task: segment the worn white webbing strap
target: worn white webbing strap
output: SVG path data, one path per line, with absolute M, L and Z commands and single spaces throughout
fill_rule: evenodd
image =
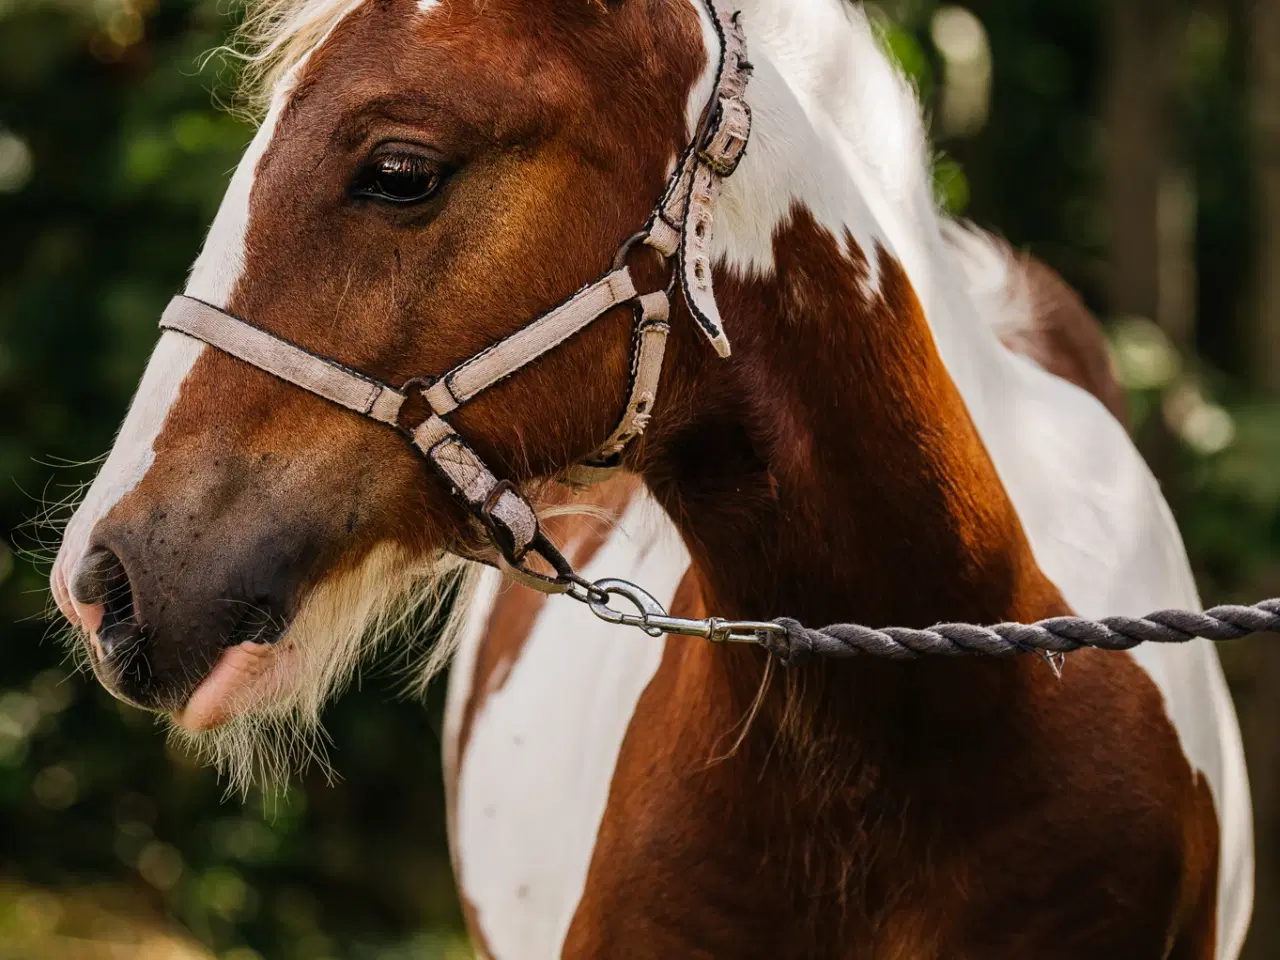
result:
M 438 414 L 429 417 L 412 432 L 412 443 L 451 483 L 459 495 L 475 513 L 496 519 L 508 533 L 511 543 L 502 545 L 515 557 L 521 557 L 532 544 L 539 531 L 538 521 L 532 507 L 511 487 L 503 486 L 469 445 Z
M 202 341 L 293 384 L 349 409 L 388 425 L 396 425 L 398 416 L 406 398 L 399 390 L 372 379 L 333 361 L 314 355 L 255 326 L 198 300 L 184 296 L 175 296 L 167 306 L 160 321 L 160 328 L 181 332 Z
M 650 222 L 648 243 L 666 257 L 678 254 L 680 280 L 686 303 L 699 327 L 721 357 L 729 357 L 731 350 L 712 287 L 711 250 L 714 223 L 713 210 L 722 180 L 733 173 L 743 157 L 751 129 L 751 112 L 744 95 L 751 68 L 746 56 L 746 39 L 737 15 L 728 15 L 721 2 L 709 2 L 723 48 L 717 84 L 692 146 L 681 159 L 681 174 L 673 180 Z
M 611 457 L 621 452 L 629 442 L 643 433 L 650 419 L 660 379 L 669 329 L 669 302 L 663 290 L 639 297 L 640 313 L 631 376 L 631 386 L 626 406 L 621 420 L 613 432 L 597 451 L 597 457 L 603 459 Z
M 669 328 L 669 302 L 664 291 L 658 291 L 638 298 L 640 309 L 632 360 L 631 381 L 625 408 L 619 423 L 611 434 L 591 457 L 566 469 L 560 477 L 573 486 L 586 487 L 604 481 L 619 470 L 618 456 L 630 442 L 643 434 L 651 417 L 660 380 Z

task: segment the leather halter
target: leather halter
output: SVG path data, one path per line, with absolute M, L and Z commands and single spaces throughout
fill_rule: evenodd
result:
M 617 427 L 589 459 L 567 470 L 565 479 L 578 484 L 592 483 L 618 468 L 621 453 L 647 426 L 659 382 L 668 329 L 670 290 L 639 294 L 626 261 L 636 246 L 647 245 L 672 264 L 672 286 L 677 283 L 696 323 L 722 358 L 731 353 L 713 293 L 710 254 L 714 204 L 722 179 L 732 174 L 744 155 L 752 118 L 744 94 L 751 67 L 738 14 L 728 15 L 718 0 L 702 0 L 721 41 L 715 83 L 693 139 L 680 157 L 659 202 L 642 230 L 620 246 L 610 270 L 546 313 L 437 378 L 415 378 L 398 389 L 332 360 L 312 353 L 226 311 L 185 295 L 174 296 L 161 317 L 160 327 L 190 336 L 334 403 L 404 432 L 486 531 L 507 575 L 545 592 L 565 592 L 582 581 L 541 531 L 533 508 L 509 480 L 499 480 L 444 417 L 568 339 L 616 306 L 632 303 L 635 314 L 632 366 L 627 404 Z M 401 425 L 402 407 L 415 389 L 425 400 L 432 413 L 413 428 Z M 540 555 L 556 573 L 553 578 L 531 570 L 525 562 L 529 554 Z

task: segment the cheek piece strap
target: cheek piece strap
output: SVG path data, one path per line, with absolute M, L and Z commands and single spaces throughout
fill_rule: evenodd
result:
M 564 478 L 578 486 L 598 482 L 618 468 L 622 452 L 647 426 L 657 392 L 669 326 L 670 305 L 668 290 L 639 294 L 626 261 L 638 245 L 650 247 L 667 263 L 694 320 L 721 358 L 731 353 L 713 292 L 710 255 L 714 206 L 722 180 L 733 173 L 744 154 L 751 127 L 751 113 L 744 96 L 750 69 L 738 14 L 727 15 L 719 0 L 702 0 L 721 42 L 715 84 L 693 139 L 681 155 L 655 209 L 644 226 L 620 247 L 609 271 L 508 336 L 435 378 L 415 378 L 398 389 L 290 342 L 221 309 L 188 296 L 174 296 L 161 317 L 160 328 L 192 337 L 311 393 L 402 432 L 450 486 L 452 492 L 484 530 L 505 573 L 524 584 L 549 593 L 590 590 L 541 530 L 534 510 L 515 485 L 496 476 L 446 419 L 454 411 L 564 342 L 617 306 L 630 305 L 634 313 L 632 365 L 626 405 L 617 426 L 590 457 L 566 470 Z M 411 392 L 419 392 L 432 412 L 414 427 L 402 424 L 402 411 Z M 530 555 L 540 556 L 555 574 L 537 572 L 528 566 Z

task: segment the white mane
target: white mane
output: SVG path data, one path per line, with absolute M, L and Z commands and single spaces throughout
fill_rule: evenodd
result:
M 248 0 L 246 14 L 230 53 L 246 62 L 244 85 L 250 104 L 264 110 L 273 92 L 290 71 L 315 49 L 346 15 L 362 4 L 365 0 Z

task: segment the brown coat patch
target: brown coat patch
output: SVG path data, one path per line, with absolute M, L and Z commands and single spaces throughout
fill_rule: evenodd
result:
M 1156 687 L 1131 658 L 1092 651 L 1070 656 L 1062 681 L 1038 658 L 905 663 L 828 662 L 773 676 L 741 747 L 725 756 L 760 688 L 765 657 L 760 651 L 671 640 L 656 676 L 642 695 L 618 761 L 586 888 L 566 943 L 565 956 L 965 958 L 1198 956 L 1212 949 L 1217 823 L 1189 769 Z M 696 561 L 680 602 L 723 615 L 923 625 L 940 620 L 1034 619 L 1068 610 L 1033 561 L 1022 528 L 935 350 L 910 286 L 896 263 L 882 255 L 883 303 L 866 305 L 856 287 L 866 264 L 846 261 L 803 211 L 775 243 L 779 282 L 722 282 L 735 362 L 708 375 L 678 332 L 668 404 L 657 413 L 642 461 L 647 480 L 680 527 Z
M 1018 255 L 1008 250 L 1012 269 L 1021 276 L 1032 305 L 1032 319 L 1029 327 L 1003 332 L 1001 340 L 1012 351 L 1028 356 L 1044 369 L 1084 389 L 1096 397 L 1122 423 L 1127 423 L 1127 407 L 1124 393 L 1116 379 L 1101 326 L 1085 305 L 1080 297 L 1055 271 L 1030 255 Z

